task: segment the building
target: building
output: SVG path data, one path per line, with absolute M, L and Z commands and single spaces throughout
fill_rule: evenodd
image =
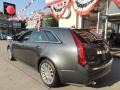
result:
M 70 27 L 81 28 L 87 28 L 91 29 L 90 28 L 94 30 L 96 30 L 96 32 L 101 33 L 102 33 L 103 28 L 104 30 L 105 22 L 105 17 L 104 19 L 106 12 L 106 1 L 108 0 L 99 0 L 99 2 L 94 4 L 93 6 L 95 6 L 95 4 L 97 4 L 96 7 L 93 8 L 91 12 L 87 13 L 87 15 L 83 15 L 77 14 L 75 8 L 74 9 L 72 3 L 69 4 L 68 7 L 63 15 L 59 20 L 59 27 L 65 27 L 72 28 Z M 56 1 L 60 1 L 58 0 L 46 0 L 46 5 L 50 6 L 48 5 L 55 3 L 55 1 L 58 2 Z M 88 0 L 84 2 L 87 2 L 84 4 L 85 6 L 89 4 L 86 3 L 96 1 L 94 0 Z M 58 8 L 60 11 L 60 7 L 61 8 L 64 6 L 59 6 Z M 64 2 L 59 4 L 63 5 Z M 65 1 L 67 0 L 62 0 Z M 76 0 L 72 0 L 74 1 Z
M 70 27 L 82 28 L 82 16 L 79 16 L 75 11 L 71 5 L 69 8 L 70 11 L 66 11 L 62 18 L 60 19 L 59 20 L 59 27 L 63 27 L 72 28 Z M 66 14 L 66 15 L 65 16 L 65 14 Z
M 28 17 L 26 20 L 26 26 L 27 24 L 26 28 L 30 29 L 28 28 L 38 28 L 45 25 L 42 24 L 44 24 L 43 21 L 43 17 L 46 15 L 42 12 L 39 12 L 35 11 L 32 16 Z
M 13 35 L 21 31 L 22 30 L 26 30 L 26 28 L 25 21 L 22 21 L 18 20 L 20 21 L 14 20 L 8 20 L 8 16 L 4 15 L 1 11 L 0 13 L 0 32 L 2 32 L 8 35 Z
M 108 19 L 108 23 L 109 23 L 108 27 L 110 27 L 115 30 L 115 32 L 120 34 L 120 2 L 119 0 L 111 0 L 109 4 L 108 12 L 107 13 Z M 119 1 L 118 3 L 115 3 L 115 1 Z

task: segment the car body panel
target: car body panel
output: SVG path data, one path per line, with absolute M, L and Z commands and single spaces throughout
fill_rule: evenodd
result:
M 57 38 L 58 42 L 46 41 L 35 42 L 27 41 L 23 42 L 19 41 L 12 41 L 10 45 L 10 47 L 14 57 L 27 63 L 33 66 L 37 69 L 38 69 L 39 63 L 42 59 L 40 58 L 48 58 L 54 65 L 58 73 L 60 79 L 62 83 L 86 83 L 93 80 L 100 78 L 109 73 L 111 69 L 112 61 L 111 62 L 112 57 L 106 59 L 109 59 L 104 63 L 102 63 L 98 65 L 89 65 L 89 62 L 96 61 L 97 61 L 97 59 L 101 60 L 103 59 L 102 56 L 98 56 L 97 49 L 104 50 L 106 51 L 108 49 L 105 47 L 100 47 L 103 46 L 106 44 L 102 45 L 101 43 L 97 42 L 89 44 L 84 44 L 86 50 L 87 64 L 84 66 L 79 64 L 78 61 L 78 52 L 77 47 L 72 35 L 71 36 L 71 31 L 70 29 L 62 28 L 41 28 L 41 29 L 43 32 L 48 31 L 52 32 L 55 37 Z M 105 55 L 110 53 L 108 52 L 110 51 L 106 52 L 105 51 Z M 96 72 L 99 74 L 94 74 L 94 72 Z M 103 52 L 99 55 L 103 54 L 104 55 L 104 52 Z M 93 63 L 96 64 L 96 63 L 97 62 Z M 33 30 L 32 33 L 34 32 Z M 107 56 L 109 57 L 109 55 Z M 100 58 L 98 57 L 102 57 Z M 21 36 L 22 38 L 22 35 Z M 94 48 L 91 48 L 92 47 Z M 93 57 L 95 58 L 92 58 Z

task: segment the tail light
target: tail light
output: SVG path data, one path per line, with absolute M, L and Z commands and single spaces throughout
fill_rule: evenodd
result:
M 85 65 L 86 63 L 85 50 L 84 46 L 80 40 L 77 36 L 72 30 L 71 33 L 75 41 L 77 47 L 78 55 L 78 63 L 82 65 Z

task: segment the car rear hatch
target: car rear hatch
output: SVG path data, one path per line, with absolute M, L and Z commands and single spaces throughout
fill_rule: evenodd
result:
M 109 51 L 109 48 L 106 43 L 106 42 L 103 41 L 101 37 L 97 34 L 91 31 L 85 30 L 78 30 L 80 31 L 75 31 L 75 33 L 76 35 L 83 44 L 85 49 L 85 53 L 86 61 L 90 68 L 98 67 L 107 63 L 111 60 L 112 56 L 111 58 L 111 55 Z

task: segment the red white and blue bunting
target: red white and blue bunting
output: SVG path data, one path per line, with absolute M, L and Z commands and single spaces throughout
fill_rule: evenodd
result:
M 71 0 L 58 0 L 60 1 L 56 3 L 51 5 L 51 9 L 53 16 L 57 19 L 61 18 L 65 12 L 67 8 L 69 3 L 70 3 Z
M 32 5 L 35 0 L 30 0 L 30 2 L 28 2 L 28 4 L 22 9 L 18 12 L 18 14 L 22 13 L 24 11 Z
M 114 0 L 114 1 L 119 8 L 120 6 L 120 0 Z
M 82 15 L 86 15 L 90 13 L 89 12 L 93 9 L 94 9 L 94 8 L 99 1 L 100 0 L 58 0 L 60 1 L 56 0 L 52 0 L 54 1 L 50 3 L 52 4 L 48 4 L 47 7 L 49 5 L 51 9 L 51 11 L 53 15 L 56 19 L 58 19 L 62 18 L 62 17 L 66 11 L 67 9 L 68 11 L 68 7 L 70 3 L 71 4 L 76 12 L 78 14 L 82 16 Z M 58 2 L 55 2 L 56 1 Z
M 99 0 L 72 0 L 72 5 L 76 12 L 80 15 L 85 15 L 89 14 L 90 11 L 93 10 Z

